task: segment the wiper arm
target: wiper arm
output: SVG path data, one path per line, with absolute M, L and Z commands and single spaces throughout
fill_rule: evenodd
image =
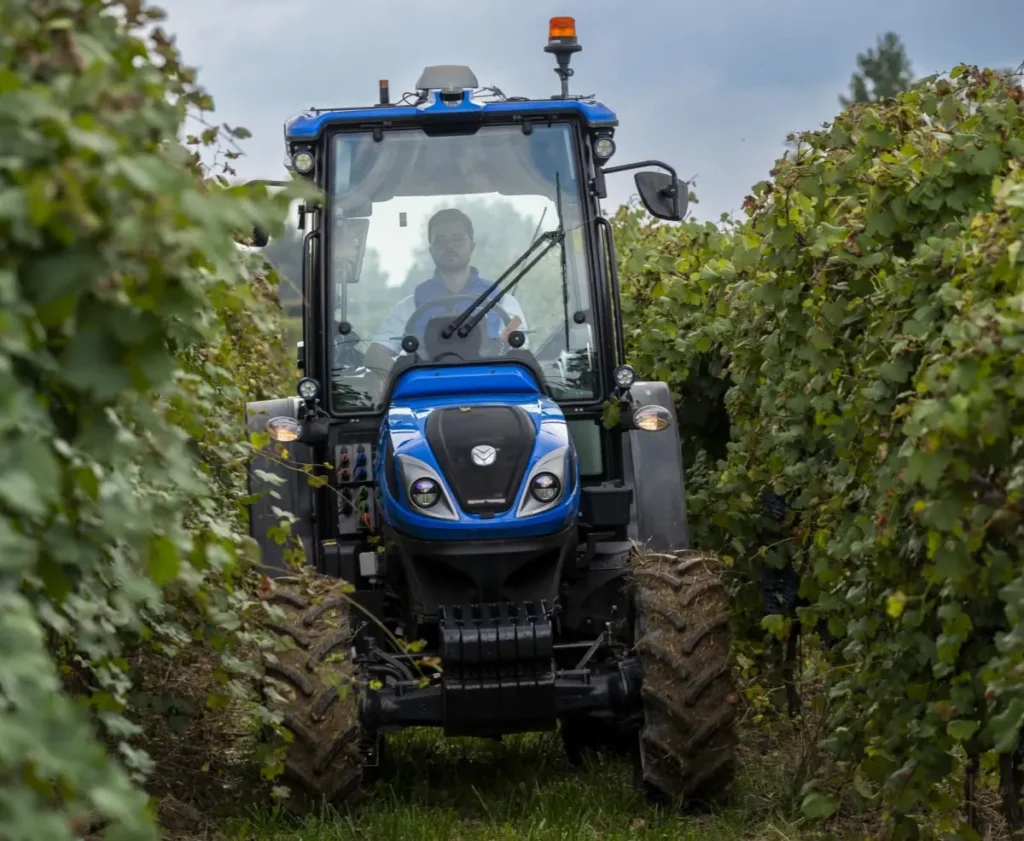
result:
M 483 292 L 458 316 L 442 330 L 443 339 L 450 339 L 457 329 L 460 337 L 464 339 L 476 325 L 505 294 L 552 248 L 565 237 L 560 225 L 558 229 L 543 233 L 534 241 L 522 255 L 518 258 Z M 548 241 L 547 247 L 527 266 L 513 278 L 505 288 L 471 321 L 467 322 L 474 310 L 481 305 L 486 298 L 494 292 L 506 277 L 528 258 L 544 241 Z
M 543 233 L 521 260 L 528 256 L 541 241 L 548 240 L 547 246 L 500 291 L 484 308 L 458 329 L 459 336 L 464 339 L 490 311 L 496 306 L 503 296 L 507 293 L 553 248 L 564 240 L 565 232 L 561 228 Z M 478 302 L 474 302 L 473 306 L 476 306 Z

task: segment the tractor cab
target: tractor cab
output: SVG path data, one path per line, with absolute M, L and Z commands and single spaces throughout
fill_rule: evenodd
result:
M 251 530 L 270 569 L 286 575 L 288 552 L 272 535 L 287 510 L 308 562 L 320 575 L 348 582 L 358 618 L 352 666 L 378 684 L 360 696 L 358 719 L 371 753 L 384 733 L 408 726 L 440 726 L 449 734 L 494 735 L 610 718 L 628 727 L 640 713 L 641 660 L 628 653 L 634 634 L 630 563 L 636 542 L 665 553 L 688 547 L 680 445 L 667 384 L 639 381 L 625 359 L 612 227 L 600 212 L 608 175 L 632 169 L 645 208 L 658 219 L 681 220 L 687 195 L 671 167 L 655 161 L 613 166 L 617 116 L 595 99 L 569 95 L 570 59 L 579 49 L 573 18 L 552 18 L 546 51 L 554 55 L 562 92 L 543 100 L 511 96 L 481 85 L 469 67 L 427 66 L 412 90 L 393 102 L 388 81 L 380 81 L 378 102 L 365 107 L 306 111 L 284 125 L 291 170 L 318 186 L 321 200 L 301 206 L 303 323 L 298 396 L 247 405 L 249 431 L 286 444 L 287 454 L 257 456 L 250 467 Z M 419 657 L 441 665 L 426 686 L 413 675 Z M 619 405 L 621 421 L 610 428 L 603 421 L 609 402 Z M 419 653 L 393 649 L 398 638 L 423 641 Z M 302 786 L 318 776 L 307 768 Z M 293 592 L 287 604 L 307 603 Z
M 547 49 L 557 56 L 563 94 L 542 101 L 508 97 L 495 88 L 481 88 L 473 71 L 463 66 L 426 67 L 412 91 L 393 104 L 387 81 L 380 82 L 380 101 L 372 107 L 308 111 L 285 124 L 285 138 L 292 169 L 323 189 L 323 206 L 300 209 L 300 228 L 310 227 L 305 243 L 303 368 L 325 391 L 321 403 L 335 417 L 383 412 L 389 388 L 409 365 L 516 361 L 529 367 L 551 398 L 583 412 L 609 398 L 622 351 L 610 230 L 599 209 L 607 173 L 656 165 L 666 172 L 642 171 L 635 178 L 641 197 L 654 216 L 680 220 L 687 200 L 671 167 L 655 163 L 610 168 L 617 117 L 599 101 L 568 96 L 569 57 L 579 49 L 572 20 L 555 18 Z

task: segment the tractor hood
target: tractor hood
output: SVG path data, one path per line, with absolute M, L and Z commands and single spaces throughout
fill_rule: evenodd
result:
M 442 540 L 534 537 L 561 532 L 575 521 L 580 503 L 577 459 L 561 408 L 544 394 L 529 369 L 518 364 L 487 364 L 469 366 L 416 368 L 404 372 L 396 384 L 381 432 L 375 469 L 385 521 L 396 531 L 422 540 Z

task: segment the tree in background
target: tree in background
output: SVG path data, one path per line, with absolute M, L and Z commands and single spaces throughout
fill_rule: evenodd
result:
M 859 71 L 853 74 L 850 82 L 851 97 L 839 96 L 840 104 L 845 108 L 855 103 L 876 102 L 889 98 L 909 89 L 913 81 L 913 76 L 908 56 L 899 36 L 892 32 L 888 32 L 877 40 L 877 48 L 871 48 L 857 56 Z

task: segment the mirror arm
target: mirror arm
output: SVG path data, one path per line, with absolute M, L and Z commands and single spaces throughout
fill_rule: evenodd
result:
M 669 165 L 663 162 L 654 160 L 648 160 L 609 167 L 602 167 L 602 173 L 608 174 L 637 169 L 651 167 L 661 168 L 674 178 L 678 177 L 676 171 Z

